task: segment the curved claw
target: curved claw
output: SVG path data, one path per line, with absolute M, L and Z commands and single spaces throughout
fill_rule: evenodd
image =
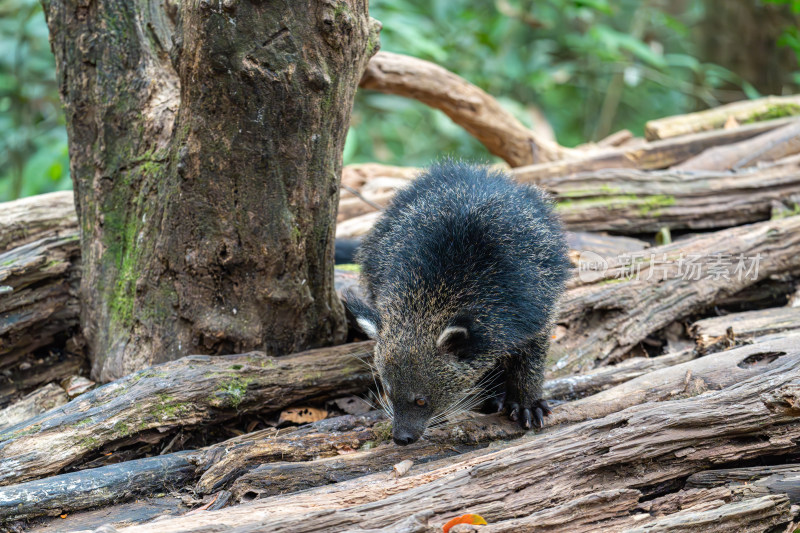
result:
M 529 408 L 514 402 L 507 404 L 508 414 L 509 419 L 519 423 L 522 428 L 527 430 L 533 427 L 540 429 L 544 427 L 544 418 L 553 413 L 546 400 L 541 399 L 534 401 Z

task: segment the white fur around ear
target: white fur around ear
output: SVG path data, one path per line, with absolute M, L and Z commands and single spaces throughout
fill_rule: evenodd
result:
M 441 348 L 454 339 L 459 337 L 464 338 L 468 338 L 468 331 L 466 328 L 458 326 L 447 326 L 442 332 L 438 338 L 436 343 L 437 347 Z
M 370 338 L 375 339 L 377 336 L 377 328 L 375 323 L 367 318 L 363 317 L 358 317 L 356 320 L 359 326 Z

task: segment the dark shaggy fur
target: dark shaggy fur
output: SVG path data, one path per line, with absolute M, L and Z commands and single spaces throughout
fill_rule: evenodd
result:
M 505 404 L 510 416 L 526 427 L 542 425 L 542 417 L 550 412 L 541 397 L 544 364 L 555 307 L 563 289 L 569 267 L 563 231 L 544 192 L 536 188 L 517 185 L 501 172 L 461 162 L 448 161 L 433 166 L 398 194 L 362 244 L 357 256 L 368 300 L 364 302 L 348 294 L 347 305 L 365 331 L 376 339 L 375 362 L 393 411 L 395 443 L 407 444 L 418 439 L 432 420 L 437 421 L 467 404 L 478 388 L 492 393 L 488 405 L 499 410 Z

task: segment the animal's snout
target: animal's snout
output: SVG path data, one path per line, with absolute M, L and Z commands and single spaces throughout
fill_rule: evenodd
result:
M 397 445 L 404 446 L 411 444 L 419 439 L 420 435 L 415 435 L 408 431 L 399 430 L 393 432 L 393 440 Z

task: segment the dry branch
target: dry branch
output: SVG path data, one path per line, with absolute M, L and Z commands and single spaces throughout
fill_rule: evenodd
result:
M 195 477 L 195 452 L 180 452 L 172 454 L 151 457 L 114 464 L 100 468 L 84 470 L 0 488 L 0 521 L 18 520 L 42 516 L 55 516 L 79 510 L 109 505 L 139 496 L 163 491 L 167 488 L 180 487 Z
M 758 163 L 769 163 L 795 154 L 800 151 L 800 120 L 796 120 L 782 127 L 747 140 L 727 145 L 710 148 L 698 155 L 674 166 L 673 170 L 713 170 L 738 169 L 752 166 Z
M 380 51 L 369 62 L 360 84 L 361 88 L 413 98 L 429 106 L 442 111 L 484 145 L 489 151 L 505 160 L 513 167 L 541 162 L 558 160 L 568 155 L 570 151 L 526 128 L 491 96 L 465 80 L 441 67 L 430 62 L 407 56 Z
M 795 117 L 755 123 L 734 128 L 693 134 L 644 144 L 639 146 L 592 150 L 575 157 L 558 161 L 536 164 L 512 169 L 512 174 L 522 181 L 530 183 L 537 183 L 542 179 L 604 169 L 618 169 L 623 168 L 645 170 L 661 169 L 670 167 L 699 154 L 711 147 L 738 142 L 775 129 L 795 121 Z
M 645 132 L 647 140 L 665 139 L 671 137 L 715 129 L 723 127 L 728 120 L 734 119 L 739 123 L 746 123 L 778 117 L 800 114 L 800 94 L 786 97 L 771 96 L 754 100 L 737 102 L 698 112 L 653 120 L 646 123 Z
M 0 486 L 51 475 L 106 445 L 139 433 L 154 430 L 162 432 L 173 428 L 225 420 L 247 412 L 272 412 L 301 401 L 333 394 L 343 395 L 364 390 L 372 381 L 371 371 L 357 358 L 370 352 L 372 344 L 367 342 L 313 350 L 279 358 L 268 357 L 259 352 L 226 356 L 191 356 L 146 369 L 84 394 L 67 404 L 0 432 Z
M 447 519 L 468 512 L 479 513 L 492 523 L 534 513 L 593 494 L 601 486 L 604 490 L 631 489 L 640 491 L 643 496 L 656 495 L 685 476 L 708 467 L 760 456 L 793 453 L 800 429 L 800 359 L 794 356 L 778 367 L 736 385 L 683 400 L 638 406 L 609 416 L 523 439 L 518 445 L 467 460 L 434 471 L 393 480 L 377 475 L 292 495 L 274 497 L 229 509 L 158 522 L 161 533 L 191 531 L 212 523 L 219 528 L 236 528 L 241 533 L 259 530 L 268 525 L 273 532 L 340 531 L 386 527 L 420 511 L 433 511 L 432 523 L 439 528 Z M 146 530 L 146 526 L 123 529 L 130 533 Z
M 592 281 L 583 282 L 575 279 L 562 302 L 558 323 L 566 328 L 566 334 L 554 342 L 549 355 L 550 371 L 554 377 L 592 368 L 597 364 L 617 360 L 649 335 L 690 314 L 711 306 L 719 297 L 733 294 L 774 274 L 799 271 L 800 267 L 800 215 L 784 219 L 737 227 L 649 249 L 637 259 L 630 258 L 629 264 L 612 265 Z
M 720 343 L 727 344 L 750 340 L 762 336 L 788 330 L 800 330 L 800 308 L 793 308 L 783 307 L 737 313 L 699 320 L 692 325 L 691 332 L 696 341 L 699 353 L 706 353 L 711 351 L 712 347 Z M 729 327 L 732 331 L 728 334 Z

